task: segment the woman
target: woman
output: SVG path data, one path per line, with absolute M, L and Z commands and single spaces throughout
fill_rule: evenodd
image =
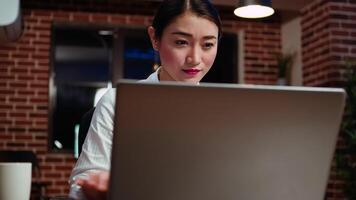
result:
M 152 26 L 148 27 L 148 32 L 153 48 L 159 52 L 161 67 L 147 78 L 144 82 L 174 81 L 187 82 L 198 84 L 212 66 L 216 56 L 218 43 L 221 32 L 221 23 L 217 12 L 208 0 L 166 0 L 161 5 L 154 18 Z M 115 99 L 115 91 L 114 89 L 107 92 L 99 102 L 95 111 L 82 152 L 72 173 L 70 180 L 72 187 L 70 196 L 77 197 L 82 194 L 76 185 L 80 185 L 86 199 L 105 199 L 108 188 L 108 184 L 113 128 L 114 105 Z

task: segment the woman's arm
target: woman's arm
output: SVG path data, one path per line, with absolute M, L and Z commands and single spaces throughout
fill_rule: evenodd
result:
M 110 169 L 111 151 L 112 146 L 113 126 L 113 121 L 115 106 L 115 101 L 116 89 L 109 89 L 101 99 L 98 103 L 94 112 L 93 116 L 88 132 L 87 136 L 83 145 L 82 151 L 78 160 L 72 172 L 69 182 L 71 185 L 71 190 L 69 196 L 78 199 L 82 196 L 81 192 L 85 190 L 86 184 L 82 185 L 80 183 L 86 183 L 77 180 L 89 180 L 93 178 L 93 174 L 103 174 L 103 172 L 108 173 Z M 80 185 L 84 189 L 81 191 L 77 185 Z M 96 181 L 90 182 L 92 185 Z

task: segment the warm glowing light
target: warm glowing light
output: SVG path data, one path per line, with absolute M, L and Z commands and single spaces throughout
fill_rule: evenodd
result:
M 249 6 L 240 7 L 235 9 L 234 12 L 235 15 L 244 18 L 261 18 L 270 16 L 274 13 L 274 9 L 270 7 L 266 6 L 258 5 L 247 5 Z

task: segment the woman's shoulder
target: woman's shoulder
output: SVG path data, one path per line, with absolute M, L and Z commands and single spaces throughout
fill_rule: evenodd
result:
M 111 116 L 114 112 L 116 95 L 116 88 L 109 88 L 104 94 L 98 102 L 96 106 L 96 110 L 101 111 L 99 112 L 103 114 L 105 113 Z
M 113 104 L 115 103 L 116 95 L 116 88 L 108 88 L 106 92 L 104 94 L 99 102 L 99 103 L 102 102 Z
M 160 69 L 159 67 L 156 71 L 151 74 L 150 75 L 150 76 L 145 79 L 138 81 L 141 82 L 145 82 L 158 83 L 159 81 L 158 74 Z

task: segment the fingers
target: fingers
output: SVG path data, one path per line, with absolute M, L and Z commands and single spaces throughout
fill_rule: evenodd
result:
M 93 187 L 93 189 L 96 189 L 100 191 L 107 191 L 108 189 L 109 174 L 106 172 L 101 172 L 99 173 L 94 173 L 89 175 L 89 178 L 87 184 Z
M 83 185 L 85 180 L 83 179 L 82 179 L 79 178 L 75 180 L 75 184 L 82 186 Z
M 98 178 L 98 189 L 101 191 L 107 191 L 108 189 L 108 184 L 109 180 L 108 182 L 109 179 L 108 174 L 101 174 Z
M 92 200 L 97 200 L 106 199 L 108 188 L 109 177 L 109 173 L 104 171 L 103 172 L 93 173 L 89 174 L 88 178 L 84 179 L 78 179 L 74 182 L 82 187 L 82 190 L 87 199 Z

